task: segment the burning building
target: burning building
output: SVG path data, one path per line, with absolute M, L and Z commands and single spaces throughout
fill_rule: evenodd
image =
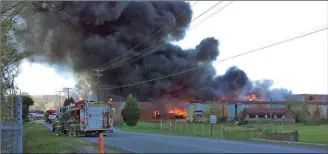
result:
M 138 103 L 140 110 L 140 121 L 150 121 L 154 120 L 163 119 L 167 120 L 170 119 L 170 120 L 177 119 L 188 119 L 188 114 L 186 108 L 171 108 L 171 109 L 167 111 L 163 111 L 163 110 L 155 106 L 158 106 L 152 102 L 138 102 Z M 125 102 L 111 102 L 111 103 L 116 110 L 116 115 L 115 120 L 118 121 L 122 120 L 121 117 L 121 112 L 124 107 Z

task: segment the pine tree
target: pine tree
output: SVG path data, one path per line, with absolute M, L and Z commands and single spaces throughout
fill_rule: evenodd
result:
M 130 94 L 129 94 L 126 101 L 125 105 L 121 113 L 121 114 L 123 118 L 124 123 L 125 123 L 129 126 L 135 126 L 140 118 L 140 110 L 136 101 L 132 95 Z

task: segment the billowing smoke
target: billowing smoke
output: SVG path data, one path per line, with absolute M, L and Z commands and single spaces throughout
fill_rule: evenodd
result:
M 245 97 L 244 96 L 249 94 L 252 93 L 256 95 L 256 97 L 262 100 L 266 100 L 267 101 L 272 99 L 274 101 L 283 101 L 289 98 L 292 96 L 292 92 L 290 90 L 283 88 L 272 88 L 273 82 L 272 80 L 257 80 L 252 82 L 250 81 L 249 80 L 242 90 L 241 97 Z
M 186 73 L 146 83 L 109 90 L 102 90 L 103 99 L 115 95 L 126 97 L 130 92 L 141 101 L 153 99 L 169 94 L 177 98 L 207 99 L 211 100 L 223 94 L 235 95 L 248 81 L 247 74 L 235 67 L 230 68 L 223 76 L 217 76 L 211 63 L 219 57 L 219 41 L 211 37 L 204 39 L 193 49 L 184 50 L 168 42 L 183 39 L 192 19 L 192 11 L 189 3 L 181 1 L 146 1 L 142 2 L 124 1 L 79 1 L 56 2 L 46 2 L 47 8 L 40 2 L 33 2 L 35 14 L 29 21 L 39 21 L 34 27 L 30 27 L 30 33 L 25 33 L 26 43 L 26 52 L 31 53 L 31 58 L 39 62 L 44 62 L 70 68 L 78 74 L 90 74 L 91 69 L 120 57 L 126 60 L 132 55 L 141 54 L 143 49 L 156 46 L 152 53 L 116 68 L 105 71 L 100 79 L 100 85 L 114 87 L 157 78 L 201 66 L 200 68 Z

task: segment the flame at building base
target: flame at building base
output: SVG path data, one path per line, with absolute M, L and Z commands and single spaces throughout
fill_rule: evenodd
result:
M 174 108 L 168 111 L 169 114 L 173 114 L 174 115 L 176 119 L 184 119 L 188 120 L 188 115 L 186 109 L 178 108 Z

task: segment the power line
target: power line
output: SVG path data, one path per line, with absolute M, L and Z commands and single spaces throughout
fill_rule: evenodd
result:
M 163 27 L 161 28 L 154 33 L 149 37 L 143 41 L 139 43 L 139 44 L 128 50 L 128 52 L 125 54 L 129 53 L 130 50 L 132 50 L 138 47 L 142 44 L 148 41 L 149 40 L 164 29 L 166 27 Z M 120 58 L 120 56 L 118 57 L 113 60 L 99 66 L 95 68 L 95 69 L 103 67 L 115 61 Z M 183 12 L 179 14 L 176 18 L 177 19 L 183 15 L 187 10 L 184 10 Z M 168 24 L 172 24 L 175 20 L 171 20 Z M 196 5 L 199 1 L 196 1 L 192 6 Z
M 303 34 L 304 35 L 299 35 L 299 36 L 283 40 L 266 46 L 255 49 L 247 52 L 236 55 L 222 60 L 218 62 L 217 63 L 229 60 L 235 58 L 249 54 L 255 52 L 265 49 L 270 48 L 270 47 L 285 43 L 291 41 L 307 36 L 323 31 L 328 29 L 328 27 L 327 27 L 325 28 L 324 28 L 317 30 L 307 33 Z
M 157 43 L 152 46 L 144 49 L 139 52 L 138 52 L 131 56 L 135 56 L 135 57 L 130 57 L 132 58 L 128 59 L 124 62 L 124 61 L 115 65 L 116 64 L 112 64 L 115 66 L 110 66 L 110 65 L 106 67 L 103 67 L 102 70 L 108 70 L 119 67 L 134 61 L 143 57 L 157 50 L 158 47 Z M 195 21 L 195 20 L 199 18 L 209 11 L 213 9 L 213 8 L 217 6 L 221 3 L 223 2 L 221 1 L 217 3 L 216 4 L 209 8 L 205 11 L 196 17 L 191 21 L 191 23 Z M 156 47 L 157 45 L 157 48 L 155 50 L 147 50 L 147 49 L 149 48 Z M 217 11 L 214 13 L 217 13 L 226 7 L 227 5 Z M 165 40 L 162 41 L 158 43 L 166 42 L 165 41 Z M 143 56 L 137 57 L 138 55 L 142 55 Z M 141 53 L 146 50 L 148 51 Z M 230 2 L 228 5 L 231 4 Z M 200 21 L 202 22 L 205 20 Z M 211 15 L 213 15 L 212 13 Z M 207 17 L 206 19 L 208 19 Z M 137 58 L 135 58 L 136 56 Z M 133 59 L 134 58 L 136 59 Z M 132 61 L 129 61 L 130 60 Z
M 219 61 L 218 63 L 222 62 L 235 58 L 242 56 L 259 51 L 275 46 L 281 44 L 298 39 L 304 37 L 320 32 L 328 29 L 328 27 L 306 33 L 292 38 L 286 39 L 285 40 L 262 47 L 246 52 L 230 57 Z M 193 68 L 183 71 L 175 73 L 165 76 L 157 78 L 156 78 L 149 80 L 137 82 L 129 84 L 118 86 L 106 88 L 102 88 L 100 89 L 108 90 L 120 88 L 131 86 L 139 84 L 145 83 L 162 79 L 169 77 L 174 76 L 181 74 L 198 69 L 203 67 L 205 66 L 200 66 Z
M 233 3 L 235 1 L 231 1 L 231 2 L 221 8 L 214 12 L 210 15 L 199 22 L 195 25 L 190 28 L 191 29 L 195 28 L 196 26 L 208 19 L 221 11 L 225 8 Z
M 190 21 L 193 22 L 205 14 L 209 11 L 213 9 L 215 7 L 222 3 L 224 1 L 220 1 L 218 2 L 211 7 L 209 8 L 205 11 Z

